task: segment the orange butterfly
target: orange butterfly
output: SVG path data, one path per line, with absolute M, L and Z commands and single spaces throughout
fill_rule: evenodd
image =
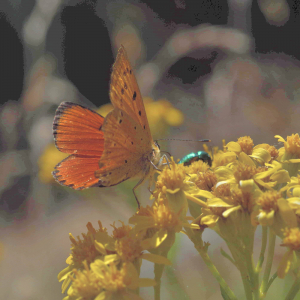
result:
M 134 194 L 139 205 L 134 189 L 138 186 L 161 165 L 162 159 L 158 145 L 153 141 L 140 91 L 135 77 L 126 54 L 125 48 L 121 45 L 111 74 L 110 93 L 110 98 L 114 108 L 105 118 L 88 108 L 69 102 L 62 102 L 56 112 L 53 125 L 53 131 L 56 147 L 62 152 L 72 154 L 56 166 L 52 176 L 61 184 L 79 190 L 91 187 L 106 187 L 115 185 L 139 174 L 141 178 L 133 190 Z

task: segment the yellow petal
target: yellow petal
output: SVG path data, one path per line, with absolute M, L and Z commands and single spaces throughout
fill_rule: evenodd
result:
M 71 253 L 67 259 L 66 258 L 66 263 L 70 265 L 71 264 L 73 264 L 73 256 Z
M 293 193 L 292 193 L 294 197 L 300 197 L 300 186 L 296 186 L 293 190 Z
M 241 209 L 241 206 L 239 205 L 228 209 L 224 212 L 223 212 L 222 216 L 226 218 L 232 213 L 232 212 L 237 211 Z
M 215 196 L 210 192 L 205 190 L 201 190 L 197 189 L 196 191 L 198 192 L 194 193 L 190 193 L 194 196 L 202 197 L 207 198 L 211 198 Z
M 207 206 L 206 202 L 203 201 L 187 193 L 185 193 L 187 199 L 188 199 L 196 203 L 197 204 L 198 204 L 203 207 L 207 207 Z
M 252 154 L 253 155 L 249 155 L 250 157 L 260 160 L 262 162 L 266 163 L 270 161 L 271 160 L 271 156 L 269 152 L 266 150 L 262 148 L 254 148 Z
M 107 252 L 103 244 L 99 242 L 98 243 L 95 239 L 94 243 L 96 250 L 103 255 L 106 255 L 107 253 Z
M 226 181 L 231 178 L 233 178 L 233 174 L 232 170 L 227 167 L 223 166 L 220 167 L 215 170 L 216 177 L 217 176 L 219 181 Z
M 107 297 L 109 296 L 108 293 L 106 291 L 102 291 L 101 293 L 97 295 L 97 297 L 93 300 L 104 300 L 111 299 Z
M 257 179 L 255 178 L 256 183 L 257 183 L 262 186 L 266 188 L 266 189 L 270 189 L 274 187 L 277 183 L 278 182 L 265 182 L 259 179 Z
M 143 249 L 147 249 L 156 248 L 166 239 L 168 235 L 167 230 L 163 229 L 158 231 L 150 238 L 145 239 L 141 242 L 141 246 Z
M 293 163 L 299 163 L 300 161 L 300 159 L 289 159 L 288 162 Z
M 279 198 L 277 204 L 278 202 L 279 211 L 282 218 L 285 222 L 289 228 L 297 227 L 297 220 L 296 216 L 294 212 L 291 208 L 287 200 L 282 198 Z
M 219 220 L 219 216 L 215 215 L 208 215 L 206 216 L 201 218 L 201 225 L 205 225 L 209 227 L 214 227 L 218 221 Z
M 278 183 L 284 183 L 289 182 L 291 181 L 288 171 L 284 170 L 280 170 L 278 171 L 269 178 L 273 181 L 276 181 Z
M 255 166 L 255 163 L 254 162 L 246 153 L 242 152 L 239 155 L 238 160 L 242 163 L 249 166 Z
M 66 290 L 70 284 L 72 280 L 71 281 L 70 277 L 67 277 L 64 281 L 62 285 L 62 293 L 65 293 Z M 70 289 L 71 287 L 72 289 L 72 286 L 71 286 L 68 291 L 69 293 Z
M 61 281 L 66 279 L 71 271 L 72 271 L 74 267 L 73 266 L 69 266 L 67 267 L 61 271 L 59 273 L 57 277 L 59 282 L 61 282 Z
M 118 254 L 111 254 L 109 255 L 105 255 L 103 263 L 105 264 L 109 264 L 116 261 L 120 260 L 120 258 Z
M 283 142 L 284 144 L 285 140 L 279 135 L 275 135 L 274 137 L 278 139 L 278 142 Z
M 226 146 L 228 150 L 228 151 L 237 152 L 235 153 L 239 153 L 243 150 L 241 150 L 241 146 L 236 142 L 229 142 Z
M 106 232 L 97 232 L 95 235 L 95 240 L 98 242 L 102 243 L 105 248 L 106 249 L 112 251 L 116 250 L 115 249 L 115 242 L 113 238 L 109 236 Z
M 262 211 L 257 214 L 257 218 L 259 222 L 262 226 L 271 226 L 273 224 L 274 218 L 274 211 L 272 211 L 268 213 L 267 213 L 263 211 Z

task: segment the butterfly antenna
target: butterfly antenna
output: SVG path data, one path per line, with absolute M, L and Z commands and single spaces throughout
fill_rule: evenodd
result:
M 189 142 L 187 141 L 196 142 L 211 142 L 211 140 L 209 139 L 193 140 L 178 139 L 158 139 L 155 141 L 164 140 L 171 140 L 178 141 L 182 141 Z

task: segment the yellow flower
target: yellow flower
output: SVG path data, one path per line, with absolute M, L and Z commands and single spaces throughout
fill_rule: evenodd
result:
M 238 184 L 242 185 L 242 181 L 252 179 L 260 186 L 266 189 L 273 188 L 277 183 L 281 183 L 289 181 L 290 179 L 287 173 L 282 169 L 282 165 L 274 161 L 271 165 L 260 167 L 256 167 L 252 161 L 248 161 L 253 163 L 251 165 L 240 162 L 235 163 L 227 166 L 220 167 L 214 171 L 218 179 L 218 185 L 223 183 Z M 248 160 L 245 156 L 241 160 Z
M 183 220 L 186 215 L 188 207 L 187 200 L 184 192 L 190 189 L 190 184 L 187 179 L 186 168 L 181 164 L 175 164 L 173 157 L 171 157 L 170 166 L 163 169 L 157 179 L 156 185 L 156 189 L 153 194 L 156 199 L 167 199 L 169 208 L 176 213 L 180 212 Z
M 104 263 L 110 263 L 111 261 L 118 262 L 131 262 L 135 264 L 139 268 L 141 264 L 141 259 L 145 259 L 152 262 L 164 264 L 170 264 L 170 261 L 162 257 L 155 255 L 147 253 L 143 253 L 144 250 L 148 250 L 152 248 L 154 244 L 151 244 L 147 241 L 145 241 L 144 234 L 139 232 L 138 230 L 134 230 L 129 226 L 127 226 L 122 223 L 123 226 L 117 227 L 113 225 L 114 229 L 112 237 L 100 232 L 96 234 L 94 243 L 96 248 L 104 257 Z
M 138 274 L 133 265 L 129 263 L 125 263 L 118 267 L 112 262 L 108 265 L 97 259 L 88 267 L 87 263 L 84 264 L 84 271 L 75 271 L 76 278 L 70 277 L 73 282 L 71 287 L 68 292 L 68 296 L 63 300 L 92 300 L 97 299 L 106 300 L 126 300 L 130 299 L 135 300 L 141 300 L 143 299 L 134 292 L 138 287 L 155 286 L 155 281 L 147 278 L 139 278 Z
M 271 163 L 272 161 L 277 159 L 279 155 L 279 152 L 275 147 L 268 144 L 258 144 L 260 145 L 256 145 L 253 149 L 252 155 L 249 156 L 255 159 L 257 159 L 262 163 Z
M 296 218 L 296 221 L 294 220 L 293 226 L 291 225 L 288 227 L 294 227 L 298 226 L 296 224 L 300 225 L 300 185 L 297 185 L 293 187 L 293 190 L 291 194 L 291 192 L 287 193 L 287 200 L 289 204 L 289 206 L 293 211 L 295 215 L 295 217 L 293 216 L 290 218 Z
M 228 150 L 229 151 L 234 152 L 237 154 L 239 154 L 241 152 L 243 152 L 248 155 L 251 155 L 253 150 L 253 145 L 254 147 L 253 140 L 248 136 L 243 137 L 239 138 L 237 142 L 229 142 L 226 146 Z
M 206 190 L 211 192 L 217 183 L 217 177 L 214 172 L 213 172 L 209 170 L 208 171 L 199 173 L 195 181 L 196 186 L 200 189 L 202 190 Z
M 216 169 L 216 168 L 221 166 L 225 166 L 236 161 L 237 160 L 236 155 L 234 152 L 230 152 L 228 151 L 224 152 L 222 151 L 218 151 L 215 155 L 214 153 L 212 165 L 212 169 Z
M 192 163 L 191 165 L 187 166 L 186 165 L 186 170 L 187 174 L 198 174 L 200 172 L 205 172 L 209 169 L 209 165 L 205 162 L 201 160 L 200 160 Z
M 300 139 L 299 134 L 291 134 L 293 135 L 287 137 L 287 141 L 284 140 L 281 136 L 277 135 L 274 137 L 279 139 L 277 140 L 284 143 L 284 147 L 280 149 L 279 150 L 279 160 L 283 163 L 283 167 L 288 171 L 290 176 L 297 176 L 298 172 L 300 169 Z
M 61 161 L 66 158 L 69 154 L 63 153 L 59 151 L 56 147 L 54 143 L 50 143 L 45 149 L 41 156 L 40 156 L 38 161 L 39 171 L 38 175 L 40 180 L 45 183 L 50 183 L 55 181 L 52 174 L 53 171 L 55 166 Z
M 283 242 L 280 246 L 285 246 L 289 248 L 287 252 L 284 255 L 281 261 L 280 262 L 277 272 L 279 278 L 284 278 L 285 276 L 288 272 L 294 261 L 296 262 L 296 259 L 295 254 L 299 254 L 298 255 L 299 258 L 300 248 L 300 229 L 297 227 L 293 228 L 285 228 L 283 233 L 284 237 Z
M 291 228 L 297 226 L 297 222 L 295 214 L 292 209 L 288 201 L 282 197 L 281 193 L 273 190 L 271 190 L 263 193 L 257 200 L 258 210 L 254 212 L 255 216 L 257 219 L 258 223 L 264 226 L 270 226 L 278 236 L 282 237 L 282 229 L 287 226 Z
M 282 197 L 280 192 L 275 191 L 266 191 L 258 198 L 257 203 L 260 208 L 257 217 L 258 221 L 261 225 L 266 226 L 266 225 L 271 226 L 274 222 L 274 218 L 277 213 L 279 210 L 278 200 L 283 198 Z
M 280 189 L 281 192 L 285 192 L 286 191 L 288 197 L 291 197 L 292 195 L 293 194 L 292 191 L 299 186 L 300 186 L 300 175 L 297 175 L 297 177 L 294 176 L 290 178 L 290 182 L 286 183 L 288 184 L 286 185 Z M 300 196 L 300 194 L 297 195 Z
M 67 258 L 66 262 L 69 266 L 67 267 L 58 274 L 58 278 L 59 282 L 64 281 L 62 285 L 62 292 L 64 292 L 70 283 L 70 279 L 69 275 L 72 274 L 74 269 L 83 269 L 83 262 L 85 261 L 89 264 L 94 261 L 94 259 L 100 255 L 94 244 L 94 241 L 97 234 L 101 233 L 107 236 L 106 229 L 102 225 L 100 221 L 98 221 L 99 229 L 95 230 L 90 222 L 87 224 L 88 232 L 87 234 L 82 233 L 82 239 L 78 236 L 76 240 L 71 233 L 69 237 L 72 243 L 71 250 L 72 254 Z

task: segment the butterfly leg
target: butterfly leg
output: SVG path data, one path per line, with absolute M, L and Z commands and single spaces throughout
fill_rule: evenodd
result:
M 135 192 L 136 188 L 140 186 L 143 182 L 145 179 L 145 177 L 143 177 L 143 179 L 142 177 L 134 187 L 133 189 L 133 193 L 137 202 L 138 206 L 138 209 L 140 209 L 140 203 Z
M 170 161 L 167 155 L 165 154 L 163 154 L 159 161 L 158 165 L 161 166 L 163 166 L 168 165 L 169 169 L 171 169 L 170 166 Z M 166 163 L 163 163 L 164 158 L 166 161 Z
M 150 160 L 150 162 L 154 168 L 154 169 L 158 171 L 163 171 L 160 169 Z M 160 158 L 160 160 L 161 160 L 161 159 Z M 160 161 L 159 160 L 159 162 L 160 162 Z M 159 165 L 159 164 L 158 163 L 158 165 Z
M 148 190 L 152 195 L 153 197 L 153 191 L 151 189 L 152 184 L 153 186 L 154 180 L 154 173 L 152 173 L 149 178 L 148 189 Z

